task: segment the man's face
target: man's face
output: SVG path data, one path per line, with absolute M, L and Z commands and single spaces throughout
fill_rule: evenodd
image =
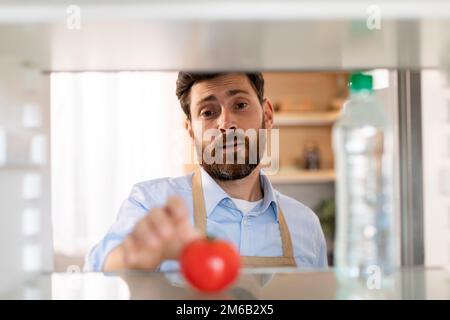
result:
M 225 74 L 212 79 L 199 82 L 192 86 L 190 94 L 190 101 L 191 121 L 187 121 L 187 128 L 195 143 L 197 152 L 203 168 L 214 178 L 221 180 L 230 180 L 241 179 L 247 176 L 258 166 L 262 149 L 258 151 L 259 141 L 259 130 L 272 127 L 273 112 L 271 103 L 267 99 L 261 104 L 253 87 L 245 74 Z M 215 160 L 206 162 L 205 155 L 211 155 Z M 241 135 L 245 133 L 254 132 L 254 135 Z

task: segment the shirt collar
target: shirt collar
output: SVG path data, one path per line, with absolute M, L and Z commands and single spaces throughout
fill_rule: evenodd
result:
M 201 177 L 204 197 L 205 205 L 206 215 L 209 216 L 218 204 L 224 199 L 230 199 L 231 202 L 230 197 L 217 183 L 202 167 L 200 167 Z M 263 191 L 264 196 L 262 205 L 261 205 L 259 210 L 255 213 L 258 215 L 266 211 L 271 205 L 278 221 L 278 205 L 276 199 L 276 194 L 274 189 L 268 178 L 264 173 L 263 170 L 260 170 L 260 181 Z
M 276 195 L 276 191 L 273 187 L 269 179 L 261 169 L 260 171 L 260 182 L 263 189 L 264 195 L 264 200 L 260 211 L 261 213 L 266 211 L 270 205 L 272 208 L 278 222 L 278 206 L 279 206 Z

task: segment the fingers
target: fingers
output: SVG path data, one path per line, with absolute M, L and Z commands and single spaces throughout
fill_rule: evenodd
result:
M 201 237 L 200 231 L 194 228 L 189 218 L 188 209 L 184 201 L 179 197 L 174 196 L 168 199 L 166 206 L 152 209 L 147 215 L 138 222 L 134 230 L 127 238 L 124 243 L 126 264 L 132 268 L 144 268 L 157 265 L 165 259 L 173 259 L 177 257 L 184 245 L 196 239 Z
M 156 266 L 161 258 L 161 254 L 153 250 L 152 254 L 148 254 L 148 251 L 141 248 L 143 248 L 139 241 L 138 241 L 132 236 L 128 236 L 125 240 L 123 244 L 124 250 L 124 254 L 123 258 L 124 260 L 124 264 L 127 268 L 140 269 L 151 269 Z
M 178 232 L 180 236 L 180 240 L 183 245 L 202 237 L 201 231 L 191 225 L 192 224 L 188 221 L 189 222 L 179 225 L 177 232 Z
M 131 236 L 133 237 L 134 241 L 141 245 L 142 246 L 147 246 L 151 248 L 155 247 L 157 246 L 157 242 L 155 236 L 154 236 L 150 219 L 145 218 L 141 220 L 140 220 L 136 226 Z
M 150 227 L 150 232 L 154 234 L 159 240 L 164 241 L 170 239 L 173 235 L 175 231 L 175 223 L 171 219 L 167 212 L 163 208 L 159 208 L 154 210 L 148 217 L 148 223 Z
M 180 222 L 187 219 L 188 217 L 188 209 L 183 199 L 177 196 L 171 196 L 168 200 L 165 208 L 172 219 L 173 219 L 177 222 Z
M 176 232 L 178 235 L 178 239 L 182 244 L 186 244 L 186 243 L 201 237 L 200 231 L 193 227 L 193 226 L 189 220 L 188 208 L 182 198 L 175 196 L 169 197 L 166 207 L 166 209 L 170 215 L 177 223 L 176 228 Z

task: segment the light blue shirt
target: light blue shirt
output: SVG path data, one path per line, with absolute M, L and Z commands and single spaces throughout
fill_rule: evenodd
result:
M 207 233 L 213 236 L 230 241 L 237 247 L 242 256 L 282 256 L 282 246 L 278 220 L 278 213 L 277 206 L 281 206 L 291 237 L 297 268 L 327 268 L 327 253 L 325 239 L 318 218 L 312 210 L 296 200 L 282 194 L 274 189 L 265 174 L 260 170 L 260 179 L 263 190 L 264 197 L 262 202 L 244 216 L 228 195 L 205 171 L 201 169 L 202 181 L 207 219 Z M 101 271 L 106 257 L 110 251 L 120 244 L 133 229 L 137 222 L 142 218 L 153 208 L 165 205 L 167 198 L 176 194 L 184 199 L 188 207 L 191 220 L 193 224 L 192 173 L 181 177 L 156 179 L 139 183 L 134 185 L 129 196 L 121 206 L 116 220 L 104 238 L 89 253 L 86 258 L 85 265 L 85 271 Z M 159 266 L 158 271 L 169 271 L 178 269 L 178 262 L 173 260 L 166 260 Z

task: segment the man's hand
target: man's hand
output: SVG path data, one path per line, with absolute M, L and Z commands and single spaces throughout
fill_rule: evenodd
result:
M 139 269 L 154 270 L 163 260 L 170 259 L 177 259 L 184 245 L 201 236 L 199 231 L 193 227 L 189 219 L 188 210 L 184 202 L 181 198 L 175 196 L 168 199 L 167 203 L 164 207 L 152 209 L 137 223 L 133 232 L 126 238 L 124 242 L 110 253 L 106 259 L 103 270 L 108 272 L 123 269 Z

